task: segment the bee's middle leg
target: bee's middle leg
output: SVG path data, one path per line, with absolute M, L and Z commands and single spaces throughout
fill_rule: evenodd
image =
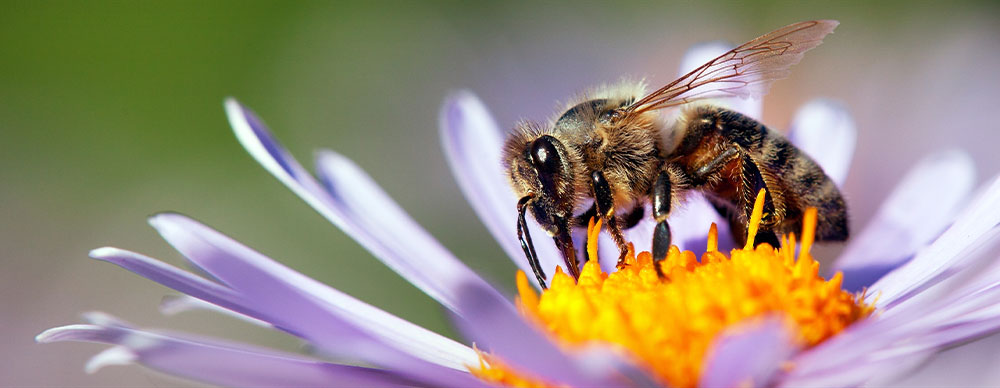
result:
M 672 237 L 669 225 L 667 219 L 671 209 L 671 181 L 670 176 L 667 170 L 663 168 L 658 175 L 652 188 L 651 195 L 653 216 L 656 222 L 654 229 L 652 240 L 652 254 L 656 271 L 661 279 L 664 275 L 660 267 L 659 262 L 665 259 L 672 242 Z
M 591 177 L 597 214 L 604 220 L 613 239 L 620 251 L 620 255 L 617 264 L 620 266 L 624 264 L 624 260 L 627 254 L 628 246 L 624 238 L 622 230 L 614 214 L 614 198 L 609 184 L 602 171 L 594 171 Z

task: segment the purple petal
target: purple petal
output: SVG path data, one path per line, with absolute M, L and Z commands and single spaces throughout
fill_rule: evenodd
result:
M 874 361 L 891 358 L 902 360 L 923 355 L 943 347 L 970 340 L 1000 328 L 1000 279 L 995 272 L 991 281 L 981 281 L 951 294 L 928 293 L 883 310 L 880 314 L 865 321 L 855 324 L 839 335 L 804 353 L 795 360 L 797 367 L 791 374 L 794 381 L 807 378 L 825 381 L 838 376 L 861 376 L 856 370 L 869 370 Z M 993 245 L 969 253 L 975 260 L 994 259 L 993 248 L 1000 245 L 1000 241 L 993 241 Z M 896 373 L 891 368 L 904 368 L 905 364 L 898 362 L 888 362 L 879 369 L 888 374 Z
M 727 52 L 735 47 L 731 44 L 724 42 L 715 41 L 698 44 L 691 47 L 685 54 L 681 62 L 678 76 L 682 76 L 713 59 Z M 721 105 L 742 113 L 754 119 L 759 120 L 762 114 L 762 99 L 731 97 L 733 98 L 720 98 L 711 100 L 713 104 Z
M 726 252 L 734 246 L 728 226 L 728 221 L 724 220 L 702 194 L 690 195 L 687 202 L 679 209 L 671 214 L 670 223 L 675 242 L 680 248 L 697 252 L 704 251 L 707 245 L 707 237 L 712 223 L 716 223 L 719 239 L 719 251 Z
M 971 259 L 975 257 L 970 252 L 987 243 L 995 236 L 995 231 L 1000 220 L 1000 179 L 994 179 L 987 188 L 983 190 L 957 218 L 955 223 L 944 232 L 934 243 L 923 250 L 909 262 L 888 274 L 873 285 L 871 295 L 878 295 L 876 307 L 887 308 L 905 301 L 911 297 L 936 284 L 974 263 Z
M 94 258 L 111 262 L 147 278 L 174 289 L 233 310 L 242 314 L 274 324 L 279 328 L 299 337 L 314 340 L 326 353 L 337 354 L 362 359 L 374 364 L 391 366 L 426 379 L 450 378 L 465 379 L 465 374 L 455 370 L 465 371 L 465 366 L 477 362 L 477 356 L 468 348 L 420 328 L 389 314 L 344 295 L 319 295 L 327 301 L 353 313 L 354 322 L 346 322 L 328 317 L 322 309 L 293 312 L 289 316 L 272 314 L 273 308 L 261 313 L 259 302 L 234 291 L 153 259 L 130 252 L 111 248 L 101 248 L 91 252 Z M 94 321 L 103 325 L 112 325 L 108 320 L 103 318 Z M 273 284 L 269 283 L 259 285 L 265 289 Z M 384 342 L 377 342 L 370 337 L 378 337 Z M 394 339 L 398 343 L 382 344 Z M 308 330 L 323 330 L 319 334 Z M 357 328 L 350 325 L 362 326 Z M 412 350 L 410 354 L 404 352 Z
M 728 329 L 713 345 L 706 357 L 705 366 L 699 383 L 700 387 L 730 387 L 743 386 L 749 382 L 753 386 L 769 386 L 776 372 L 778 372 L 783 362 L 788 361 L 798 348 L 787 324 L 779 317 L 770 317 L 757 322 L 751 322 Z
M 484 105 L 471 92 L 461 91 L 447 97 L 440 114 L 440 129 L 443 148 L 451 168 L 464 195 L 493 236 L 516 265 L 530 275 L 532 270 L 524 256 L 516 236 L 517 215 L 516 208 L 517 199 L 506 181 L 502 166 L 501 151 L 503 144 L 502 133 Z M 545 238 L 547 234 L 531 219 L 529 223 L 529 230 L 535 241 L 535 248 L 544 271 L 551 278 L 555 267 L 563 264 L 559 253 L 552 242 Z M 536 282 L 533 276 L 529 276 L 530 281 Z
M 219 306 L 265 321 L 270 321 L 270 317 L 248 306 L 246 302 L 239 294 L 228 288 L 202 278 L 157 260 L 137 253 L 110 247 L 106 247 L 93 250 L 89 253 L 92 258 L 112 263 L 141 276 L 175 290 Z
M 59 327 L 47 330 L 36 337 L 36 341 L 43 343 L 66 341 L 83 341 L 117 345 L 95 356 L 88 365 L 87 370 L 91 373 L 106 365 L 121 365 L 136 362 L 165 373 L 207 383 L 231 386 L 384 386 L 419 385 L 421 381 L 415 381 L 389 371 L 321 362 L 290 354 L 243 345 L 226 343 L 216 340 L 188 339 L 128 328 L 84 324 Z
M 371 362 L 394 359 L 396 350 L 450 368 L 464 370 L 466 365 L 474 364 L 479 359 L 471 349 L 364 303 L 288 268 L 189 218 L 176 214 L 161 214 L 151 218 L 150 222 L 164 238 L 195 265 L 219 279 L 272 318 L 267 321 L 293 330 L 326 350 L 345 352 L 357 356 L 365 353 L 365 359 Z
M 261 165 L 322 215 L 360 243 L 387 265 L 447 308 L 453 308 L 455 304 L 454 290 L 447 289 L 448 283 L 427 280 L 439 278 L 440 274 L 432 271 L 447 267 L 446 274 L 461 275 L 467 282 L 476 282 L 486 286 L 485 282 L 463 264 L 442 248 L 426 253 L 435 256 L 430 258 L 418 256 L 418 250 L 401 252 L 389 248 L 398 246 L 400 238 L 408 237 L 407 243 L 419 243 L 422 247 L 437 246 L 430 237 L 406 217 L 395 221 L 408 226 L 403 234 L 398 236 L 366 229 L 349 215 L 349 209 L 345 209 L 342 202 L 333 197 L 297 162 L 273 137 L 257 116 L 233 99 L 227 99 L 225 103 L 228 118 L 238 139 L 246 149 Z M 387 205 L 388 198 L 382 198 L 382 205 Z M 434 261 L 435 265 L 429 265 L 428 261 Z
M 171 295 L 163 298 L 159 307 L 160 312 L 169 316 L 185 312 L 198 310 L 209 311 L 229 316 L 254 325 L 267 328 L 275 328 L 271 323 L 239 313 L 235 311 L 186 295 Z
M 901 374 L 909 371 L 917 367 L 933 355 L 935 351 L 926 351 L 898 353 L 874 351 L 855 360 L 850 365 L 843 365 L 808 374 L 799 373 L 798 363 L 788 376 L 783 377 L 777 386 L 782 387 L 809 388 L 871 386 L 886 386 L 888 381 L 892 381 Z
M 462 309 L 471 313 L 468 320 L 456 320 L 456 325 L 465 336 L 475 342 L 479 348 L 496 356 L 515 369 L 555 382 L 576 386 L 599 386 L 620 385 L 620 375 L 604 369 L 585 368 L 583 363 L 568 356 L 561 350 L 544 334 L 521 318 L 510 304 L 498 303 L 490 295 L 482 293 L 478 288 L 470 287 L 463 294 Z
M 457 291 L 460 284 L 474 284 L 499 298 L 504 299 L 496 290 L 456 258 L 410 218 L 374 181 L 351 161 L 331 151 L 320 151 L 317 156 L 317 173 L 331 194 L 333 201 L 332 206 L 342 215 L 345 222 L 361 233 L 370 236 L 370 245 L 377 246 L 379 251 L 384 252 L 384 261 L 414 284 L 441 294 L 437 300 L 462 316 L 463 312 L 455 310 L 454 301 L 458 299 Z
M 800 108 L 795 117 L 789 132 L 789 140 L 799 148 L 804 151 L 823 168 L 824 172 L 839 186 L 843 185 L 848 172 L 856 143 L 857 131 L 853 120 L 843 104 L 823 99 L 818 99 L 810 102 Z
M 959 151 L 945 151 L 925 158 L 907 174 L 862 232 L 852 239 L 834 266 L 835 270 L 844 272 L 844 288 L 853 291 L 859 291 L 873 283 L 885 274 L 906 262 L 921 248 L 925 246 L 943 230 L 953 219 L 971 191 L 974 179 L 974 167 L 968 155 Z

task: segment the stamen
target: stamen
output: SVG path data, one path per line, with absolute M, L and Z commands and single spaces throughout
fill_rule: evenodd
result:
M 707 252 L 714 252 L 718 250 L 718 234 L 717 225 L 713 222 L 710 227 L 708 235 L 707 244 Z
M 804 257 L 809 257 L 809 252 L 814 241 L 815 230 L 817 221 L 817 208 L 808 208 L 805 213 L 803 219 L 803 230 L 801 250 L 799 256 L 800 261 Z
M 754 247 L 754 241 L 761 221 L 763 216 L 763 210 L 765 198 L 765 190 L 761 189 L 757 195 L 753 209 L 748 225 L 748 236 L 744 251 Z
M 598 263 L 598 241 L 601 228 L 601 219 L 594 219 L 597 217 L 591 217 L 588 223 L 587 238 L 587 247 L 588 259 Z

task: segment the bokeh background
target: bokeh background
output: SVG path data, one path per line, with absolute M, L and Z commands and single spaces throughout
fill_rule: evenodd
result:
M 472 267 L 505 288 L 512 288 L 514 268 L 478 221 L 451 178 L 439 145 L 437 119 L 440 102 L 451 91 L 467 87 L 481 97 L 505 128 L 520 118 L 546 119 L 558 102 L 592 85 L 630 75 L 647 77 L 655 84 L 671 80 L 687 45 L 720 38 L 738 43 L 792 22 L 820 18 L 839 19 L 842 26 L 777 85 L 765 100 L 764 122 L 785 129 L 798 105 L 819 95 L 845 101 L 860 128 L 853 168 L 845 186 L 857 231 L 910 166 L 928 153 L 947 147 L 965 148 L 976 161 L 980 182 L 1000 171 L 998 103 L 1000 87 L 1000 10 L 995 2 L 786 3 L 666 2 L 591 3 L 339 2 L 4 2 L 0 3 L 0 368 L 0 386 L 167 386 L 192 384 L 137 367 L 110 367 L 89 376 L 82 371 L 87 358 L 104 347 L 77 343 L 35 345 L 32 336 L 49 327 L 76 322 L 79 312 L 101 309 L 142 326 L 192 331 L 294 350 L 295 340 L 207 312 L 165 317 L 156 310 L 161 297 L 170 291 L 113 266 L 86 258 L 89 249 L 112 244 L 180 264 L 180 258 L 144 223 L 147 215 L 168 209 L 188 214 L 315 278 L 426 327 L 454 336 L 440 308 L 311 210 L 252 161 L 233 138 L 223 115 L 222 98 L 233 95 L 257 111 L 292 152 L 308 165 L 316 148 L 336 149 L 361 165 L 426 228 Z M 908 384 L 999 384 L 1000 340 L 988 339 L 964 349 L 946 353 L 911 377 Z

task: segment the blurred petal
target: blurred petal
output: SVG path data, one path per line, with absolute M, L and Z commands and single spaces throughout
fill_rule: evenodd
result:
M 503 143 L 503 134 L 486 108 L 478 98 L 468 91 L 458 91 L 447 98 L 440 112 L 440 126 L 442 145 L 449 164 L 465 197 L 496 240 L 517 266 L 530 275 L 533 271 L 524 256 L 516 235 L 517 216 L 516 205 L 517 199 L 506 180 L 501 158 Z M 528 221 L 530 233 L 533 237 L 537 254 L 544 271 L 550 279 L 557 265 L 563 265 L 560 255 L 552 241 L 546 238 L 547 234 L 532 219 Z M 537 283 L 533 276 L 529 276 L 530 282 Z
M 150 280 L 175 290 L 225 308 L 266 321 L 270 321 L 270 317 L 248 306 L 245 300 L 233 290 L 152 258 L 136 253 L 112 247 L 97 248 L 89 253 L 92 258 L 112 263 Z
M 920 251 L 912 260 L 883 277 L 872 286 L 871 299 L 878 298 L 875 302 L 877 307 L 887 309 L 908 299 L 969 266 L 975 256 L 968 254 L 996 237 L 995 231 L 1000 221 L 1000 179 L 995 178 L 970 204 L 957 218 L 954 224 L 947 229 L 933 244 Z
M 974 181 L 974 166 L 969 156 L 963 152 L 951 150 L 938 153 L 925 158 L 907 174 L 883 203 L 882 207 L 861 233 L 851 240 L 834 266 L 834 270 L 844 272 L 844 289 L 856 292 L 870 285 L 887 273 L 906 262 L 921 248 L 925 246 L 934 238 L 952 221 L 971 191 Z
M 348 214 L 343 202 L 335 199 L 278 143 L 257 116 L 233 99 L 226 99 L 225 106 L 230 123 L 240 143 L 262 166 L 322 215 L 364 246 L 387 265 L 430 296 L 449 309 L 455 306 L 454 290 L 448 289 L 449 283 L 438 281 L 441 274 L 433 272 L 447 267 L 446 274 L 467 277 L 466 281 L 479 283 L 485 287 L 486 283 L 452 255 L 442 248 L 431 252 L 412 250 L 401 255 L 398 250 L 391 250 L 398 245 L 397 238 L 409 237 L 408 243 L 419 243 L 425 247 L 437 245 L 426 233 L 406 217 L 401 223 L 410 227 L 402 237 L 365 229 L 365 225 L 360 225 Z M 388 206 L 383 193 L 379 204 Z M 360 186 L 368 181 L 357 182 Z M 375 189 L 364 187 L 370 192 Z
M 810 373 L 802 373 L 796 361 L 796 367 L 792 369 L 788 376 L 784 376 L 778 385 L 779 387 L 812 388 L 874 386 L 887 386 L 886 381 L 892 381 L 896 377 L 917 367 L 923 363 L 934 354 L 937 350 L 927 350 L 916 352 L 888 352 L 876 350 L 869 353 L 861 355 L 850 364 L 841 365 Z
M 66 341 L 83 341 L 118 345 L 94 356 L 86 368 L 91 373 L 106 365 L 121 365 L 136 362 L 164 373 L 213 384 L 232 386 L 272 386 L 276 387 L 299 386 L 387 386 L 416 385 L 421 383 L 387 371 L 353 366 L 332 364 L 304 358 L 299 356 L 249 346 L 226 343 L 216 340 L 188 339 L 121 327 L 104 327 L 97 325 L 82 324 L 59 327 L 47 330 L 36 337 L 36 341 L 43 343 Z
M 347 223 L 361 234 L 371 236 L 371 244 L 378 246 L 380 251 L 386 252 L 383 260 L 414 285 L 422 285 L 443 296 L 438 301 L 460 315 L 464 315 L 462 311 L 454 310 L 455 306 L 451 305 L 458 297 L 456 293 L 460 284 L 472 284 L 494 294 L 497 299 L 504 299 L 494 288 L 455 257 L 423 229 L 404 211 L 362 170 L 348 159 L 331 151 L 324 151 L 317 153 L 317 173 L 332 197 L 332 206 L 337 209 Z
M 723 54 L 734 48 L 735 46 L 726 42 L 716 41 L 697 44 L 691 47 L 685 54 L 681 62 L 678 76 L 682 76 L 692 71 L 698 67 Z M 732 109 L 757 120 L 760 120 L 762 113 L 762 99 L 746 98 L 733 97 L 731 98 L 720 98 L 712 100 L 713 104 L 721 105 L 728 108 Z
M 478 348 L 496 356 L 517 370 L 534 376 L 544 376 L 547 380 L 578 387 L 620 385 L 613 380 L 618 377 L 618 373 L 609 375 L 610 371 L 602 369 L 584 368 L 584 364 L 572 358 L 561 350 L 544 334 L 524 320 L 509 304 L 500 304 L 488 295 L 484 295 L 477 288 L 471 287 L 463 294 L 462 308 L 471 313 L 469 320 L 456 320 L 456 326 L 468 338 L 476 344 Z
M 669 221 L 674 242 L 681 249 L 691 250 L 697 252 L 702 252 L 707 246 L 707 237 L 711 223 L 716 223 L 718 228 L 719 242 L 718 251 L 726 252 L 735 246 L 728 226 L 728 221 L 724 220 L 706 199 L 700 194 L 689 195 L 687 202 L 672 212 Z
M 974 283 L 951 294 L 926 293 L 897 305 L 882 310 L 881 314 L 852 326 L 842 333 L 807 351 L 796 358 L 796 368 L 791 374 L 796 381 L 807 376 L 824 381 L 842 376 L 862 376 L 871 372 L 871 364 L 891 358 L 898 361 L 884 363 L 878 370 L 888 375 L 895 373 L 893 368 L 905 368 L 904 360 L 932 353 L 943 347 L 971 340 L 1000 328 L 1000 279 L 996 278 L 989 282 Z M 989 244 L 971 247 L 962 253 L 970 262 L 995 260 L 995 248 L 1000 245 L 1000 229 L 986 234 Z
M 816 99 L 803 106 L 796 114 L 789 132 L 789 140 L 808 155 L 822 167 L 824 171 L 838 186 L 842 186 L 847 176 L 856 143 L 857 133 L 856 127 L 852 118 L 843 104 L 829 100 L 821 99 Z
M 275 328 L 271 323 L 236 312 L 202 300 L 186 295 L 171 295 L 163 298 L 159 307 L 160 312 L 168 316 L 178 314 L 183 312 L 200 310 L 209 311 L 232 317 L 257 326 L 268 328 Z
M 309 278 L 195 221 L 181 215 L 167 213 L 151 217 L 150 222 L 166 240 L 194 264 L 222 281 L 271 317 L 268 321 L 283 327 L 291 328 L 320 347 L 336 354 L 356 356 L 367 353 L 366 361 L 377 362 L 394 359 L 396 350 L 450 368 L 464 370 L 466 365 L 473 365 L 479 358 L 467 347 L 380 310 Z
M 751 385 L 756 386 L 770 386 L 774 376 L 784 362 L 789 360 L 798 348 L 794 341 L 795 335 L 780 317 L 770 317 L 757 322 L 751 322 L 731 327 L 719 336 L 706 357 L 705 364 L 699 383 L 700 387 L 731 387 Z

